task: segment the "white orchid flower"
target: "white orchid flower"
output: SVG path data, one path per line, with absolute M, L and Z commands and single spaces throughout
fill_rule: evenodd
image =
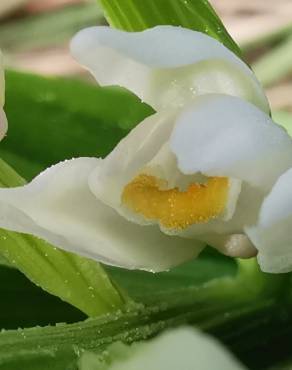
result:
M 8 128 L 6 116 L 4 111 L 3 108 L 5 100 L 5 81 L 3 63 L 3 59 L 1 51 L 0 52 L 0 140 L 5 136 L 7 129 Z
M 116 342 L 108 347 L 102 356 L 89 352 L 84 353 L 79 361 L 79 370 L 91 369 L 102 370 L 143 370 L 147 369 L 158 370 L 176 370 L 180 369 L 185 370 L 197 369 L 202 370 L 242 370 L 246 369 L 218 340 L 208 335 L 193 328 L 183 327 L 167 331 L 148 341 L 136 343 L 128 346 L 120 342 Z
M 0 227 L 39 236 L 61 248 L 81 254 L 112 265 L 156 271 L 164 270 L 197 256 L 207 243 L 231 256 L 248 257 L 255 255 L 259 237 L 254 236 L 261 205 L 280 176 L 292 167 L 292 143 L 290 137 L 270 119 L 267 100 L 254 75 L 246 65 L 216 40 L 197 32 L 170 26 L 162 26 L 142 32 L 128 33 L 103 27 L 91 28 L 80 32 L 72 42 L 72 54 L 93 73 L 101 85 L 120 85 L 128 88 L 156 109 L 157 113 L 141 122 L 105 159 L 81 158 L 63 162 L 48 169 L 24 187 L 0 190 Z

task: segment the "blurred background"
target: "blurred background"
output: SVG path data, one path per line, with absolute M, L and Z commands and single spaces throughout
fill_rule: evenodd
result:
M 68 42 L 73 34 L 80 29 L 91 25 L 106 24 L 101 12 L 96 4 L 96 0 L 0 0 L 0 48 L 4 51 L 6 63 L 9 67 L 49 75 L 76 75 L 85 77 L 85 73 L 71 58 L 68 51 Z M 266 90 L 273 109 L 281 120 L 291 120 L 292 104 L 292 0 L 247 0 L 243 1 L 235 0 L 210 0 L 212 4 L 222 18 L 228 30 L 242 48 L 247 61 L 251 64 Z

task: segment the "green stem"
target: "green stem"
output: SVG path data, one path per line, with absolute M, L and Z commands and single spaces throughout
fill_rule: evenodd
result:
M 149 0 L 145 1 L 137 0 L 99 0 L 100 4 L 110 25 L 116 28 L 128 31 L 139 31 L 159 25 L 169 25 L 180 26 L 208 34 L 210 36 L 215 38 L 223 43 L 235 53 L 241 56 L 241 52 L 239 48 L 227 31 L 216 13 L 207 0 Z
M 267 298 L 269 297 L 273 297 L 276 299 L 282 296 L 283 290 L 286 290 L 290 277 L 290 274 L 271 274 L 265 273 L 261 271 L 256 258 L 251 259 L 237 259 L 239 269 L 238 270 L 238 274 L 236 279 L 236 283 L 241 290 L 242 290 L 242 294 L 246 294 L 249 298 L 253 297 L 255 301 L 256 298 L 263 297 Z
M 122 307 L 128 299 L 126 295 L 114 285 L 102 266 L 94 261 L 57 249 L 45 242 L 31 236 L 12 232 L 0 229 L 0 252 L 5 259 L 11 264 L 16 267 L 28 277 L 33 282 L 48 292 L 75 306 L 89 316 L 96 316 L 113 311 Z M 0 160 L 0 186 L 10 187 L 20 186 L 25 184 L 25 180 L 18 175 L 15 171 L 2 160 Z

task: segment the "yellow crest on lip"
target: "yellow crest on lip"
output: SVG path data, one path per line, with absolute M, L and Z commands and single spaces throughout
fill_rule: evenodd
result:
M 181 191 L 176 187 L 171 189 L 163 190 L 167 184 L 164 180 L 158 179 L 154 176 L 144 174 L 140 174 L 125 186 L 122 196 L 122 200 L 123 204 L 136 213 L 142 215 L 149 220 L 158 220 L 162 226 L 172 229 L 183 229 L 193 224 L 201 223 L 205 223 L 221 215 L 225 210 L 228 198 L 229 184 L 228 178 L 224 177 L 210 177 L 205 184 L 193 183 L 189 185 L 186 191 Z

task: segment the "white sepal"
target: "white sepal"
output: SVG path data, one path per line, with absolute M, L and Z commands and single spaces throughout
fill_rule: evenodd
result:
M 192 241 L 186 242 L 179 238 L 172 238 L 165 235 L 155 226 L 144 227 L 130 223 L 96 198 L 89 188 L 88 179 L 90 173 L 101 165 L 103 161 L 93 158 L 81 158 L 63 162 L 46 170 L 26 186 L 9 189 L 0 189 L 0 227 L 15 231 L 27 233 L 40 237 L 63 249 L 83 255 L 105 263 L 130 269 L 143 269 L 153 271 L 159 271 L 167 269 L 197 256 L 205 244 Z
M 73 39 L 71 45 L 71 51 L 76 60 L 91 71 L 100 85 L 118 85 L 128 88 L 157 110 L 167 107 L 182 106 L 195 96 L 210 93 L 222 93 L 241 97 L 253 103 L 265 112 L 269 112 L 269 106 L 264 93 L 254 74 L 245 63 L 218 41 L 202 33 L 180 27 L 168 26 L 159 26 L 140 32 L 126 32 L 105 27 L 93 27 L 80 31 Z

